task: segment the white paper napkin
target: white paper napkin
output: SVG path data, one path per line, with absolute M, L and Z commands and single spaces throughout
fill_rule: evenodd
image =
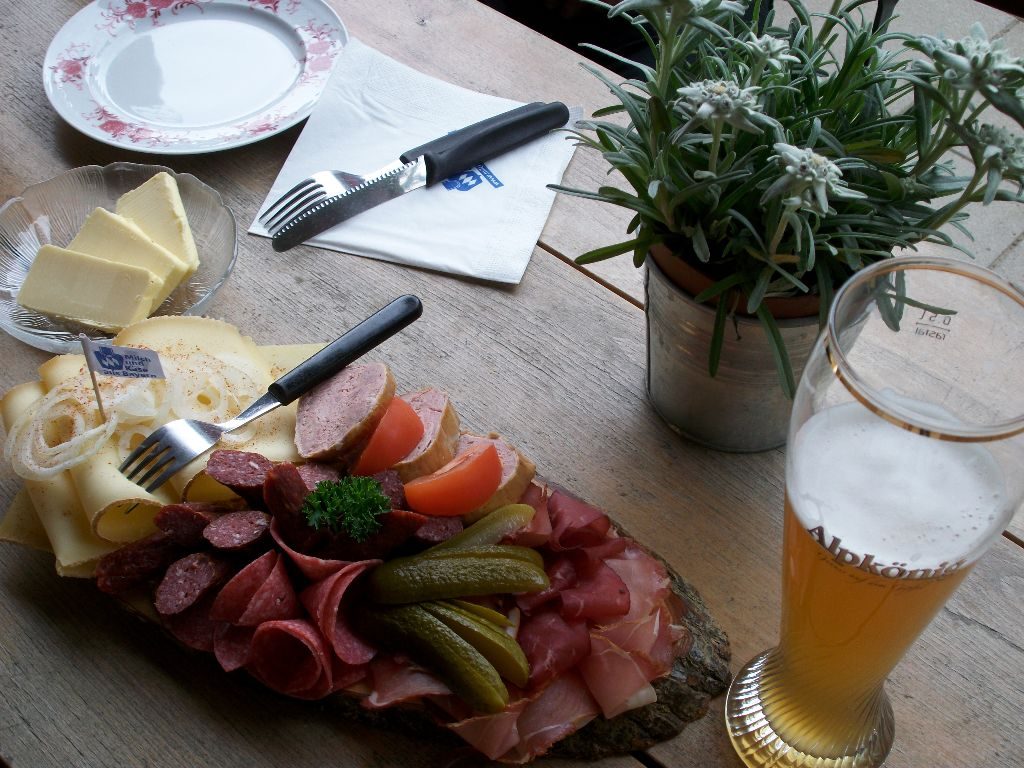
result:
M 556 195 L 545 185 L 559 182 L 575 148 L 567 132 L 554 132 L 480 165 L 453 179 L 414 191 L 355 216 L 307 242 L 317 246 L 393 262 L 506 283 L 520 282 Z M 478 93 L 427 76 L 395 61 L 356 40 L 349 41 L 328 84 L 261 207 L 261 212 L 297 183 L 318 170 L 344 170 L 364 175 L 397 159 L 405 151 L 457 129 L 519 106 L 519 102 Z M 248 232 L 266 237 L 267 233 L 257 219 Z M 570 124 L 579 118 L 579 108 L 571 110 Z

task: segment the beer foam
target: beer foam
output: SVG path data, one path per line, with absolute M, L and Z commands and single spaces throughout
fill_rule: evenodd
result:
M 799 429 L 789 449 L 787 492 L 795 513 L 807 530 L 823 527 L 826 547 L 834 536 L 841 540 L 841 547 L 862 557 L 871 554 L 879 562 L 900 563 L 910 569 L 936 568 L 978 556 L 991 537 L 999 533 L 1012 513 L 1001 468 L 984 444 L 955 442 L 922 436 L 889 423 L 856 403 L 845 403 L 817 413 Z

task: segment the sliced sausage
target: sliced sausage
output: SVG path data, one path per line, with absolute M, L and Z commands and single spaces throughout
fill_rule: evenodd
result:
M 457 454 L 475 445 L 489 443 L 495 445 L 502 467 L 502 474 L 499 486 L 491 498 L 480 507 L 464 516 L 468 524 L 481 518 L 488 513 L 508 504 L 516 503 L 520 500 L 535 476 L 535 464 L 523 455 L 513 446 L 496 433 L 491 433 L 486 437 L 465 433 L 459 438 Z
M 300 398 L 296 415 L 295 444 L 300 456 L 311 460 L 344 462 L 352 459 L 364 445 L 383 416 L 394 395 L 395 381 L 390 369 L 382 362 L 348 366 L 331 378 L 315 387 Z
M 157 588 L 154 603 L 157 612 L 164 616 L 178 614 L 193 606 L 206 594 L 226 578 L 230 570 L 226 562 L 208 553 L 201 552 L 188 555 L 172 563 Z
M 424 425 L 424 434 L 417 446 L 405 457 L 393 467 L 404 482 L 433 472 L 450 462 L 454 457 L 460 433 L 460 423 L 458 415 L 447 394 L 434 388 L 427 388 L 401 397 L 412 406 Z
M 122 594 L 144 583 L 161 572 L 181 551 L 177 543 L 161 530 L 144 538 L 125 545 L 102 557 L 97 564 L 96 575 L 97 588 L 109 594 Z
M 210 522 L 202 532 L 202 537 L 217 549 L 228 550 L 240 550 L 253 545 L 269 537 L 270 516 L 263 512 L 254 510 L 245 510 L 225 514 Z
M 286 544 L 302 552 L 310 552 L 323 535 L 309 526 L 301 509 L 309 490 L 296 466 L 287 461 L 276 465 L 268 472 L 264 487 L 264 498 L 266 507 L 276 522 L 278 533 Z
M 154 518 L 154 524 L 176 543 L 186 547 L 194 547 L 202 542 L 202 534 L 205 527 L 223 514 L 239 507 L 230 503 L 183 502 L 166 505 L 159 510 Z
M 341 473 L 335 466 L 318 462 L 309 462 L 295 466 L 297 470 L 304 481 L 309 491 L 314 490 L 318 483 L 326 481 L 336 481 L 340 479 Z
M 263 500 L 262 488 L 267 474 L 274 465 L 272 461 L 258 453 L 226 449 L 219 449 L 212 452 L 208 460 L 205 471 L 214 480 L 227 487 L 240 496 L 252 507 L 260 507 Z
M 381 491 L 384 495 L 388 496 L 391 501 L 392 509 L 405 509 L 407 505 L 404 492 L 404 484 L 401 480 L 397 472 L 393 470 L 386 470 L 372 476 L 380 485 Z

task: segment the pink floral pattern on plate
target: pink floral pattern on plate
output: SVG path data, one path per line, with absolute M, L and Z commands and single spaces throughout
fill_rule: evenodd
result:
M 285 129 L 307 117 L 326 84 L 334 64 L 348 38 L 345 27 L 324 0 L 96 0 L 69 20 L 51 43 L 44 64 L 44 84 L 51 102 L 61 116 L 76 128 L 105 143 L 137 150 L 173 154 L 213 151 L 247 144 Z M 258 111 L 230 123 L 180 127 L 163 125 L 125 112 L 112 101 L 102 83 L 96 83 L 112 42 L 124 36 L 140 35 L 178 20 L 191 20 L 215 16 L 217 11 L 235 14 L 231 17 L 266 26 L 270 21 L 296 34 L 301 42 L 301 54 L 296 60 L 299 74 L 287 92 Z
M 130 29 L 134 30 L 137 23 L 147 19 L 155 26 L 159 24 L 162 14 L 168 10 L 175 14 L 187 7 L 198 7 L 212 0 L 122 0 L 118 2 L 112 2 L 100 12 L 105 23 L 96 27 L 107 31 L 111 34 L 116 34 L 121 26 L 126 25 Z
M 71 44 L 57 56 L 55 63 L 50 65 L 49 69 L 62 85 L 70 85 L 80 90 L 83 86 L 83 82 L 91 56 L 89 54 L 90 46 L 83 44 Z

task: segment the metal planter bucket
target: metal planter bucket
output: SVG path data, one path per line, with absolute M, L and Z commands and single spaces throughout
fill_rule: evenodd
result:
M 699 304 L 667 278 L 652 258 L 647 258 L 645 276 L 647 339 L 647 391 L 653 407 L 672 429 L 696 442 L 722 451 L 749 452 L 766 450 L 785 444 L 792 401 L 781 390 L 767 335 L 758 320 L 739 316 L 727 324 L 718 372 L 713 379 L 707 371 L 715 312 L 709 305 Z M 796 380 L 798 380 L 819 330 L 817 316 L 777 322 L 788 351 Z

